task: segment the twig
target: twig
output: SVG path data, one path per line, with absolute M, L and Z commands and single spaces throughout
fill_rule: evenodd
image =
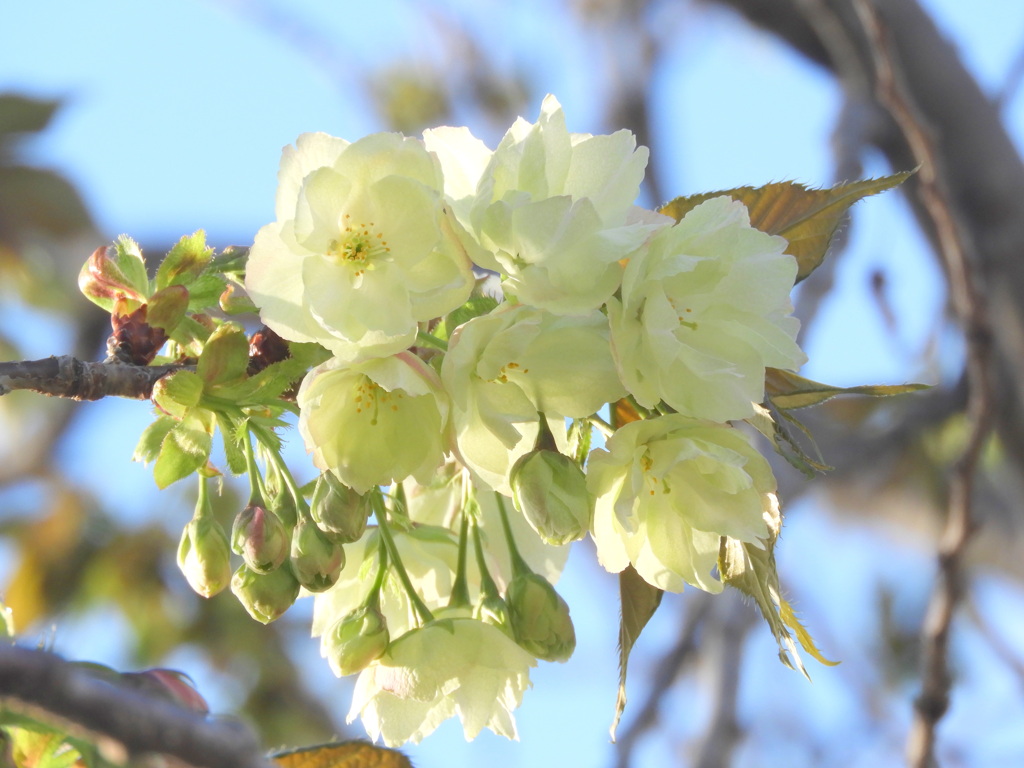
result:
M 115 362 L 89 362 L 65 355 L 60 357 L 52 356 L 41 360 L 0 362 L 0 396 L 16 390 L 30 390 L 41 394 L 77 400 L 96 400 L 109 396 L 142 399 L 150 399 L 155 382 L 169 373 L 188 368 L 179 364 L 156 366 L 133 365 Z
M 938 575 L 923 626 L 922 647 L 922 688 L 914 704 L 915 711 L 907 746 L 907 759 L 912 768 L 929 768 L 936 765 L 935 750 L 936 727 L 949 706 L 951 679 L 947 655 L 953 615 L 963 595 L 963 556 L 974 529 L 971 500 L 975 470 L 992 427 L 992 385 L 989 374 L 991 334 L 975 282 L 966 230 L 958 225 L 945 188 L 944 173 L 934 146 L 903 86 L 900 73 L 890 53 L 886 32 L 872 4 L 866 0 L 854 0 L 854 6 L 865 32 L 875 68 L 878 97 L 899 126 L 920 168 L 919 189 L 920 201 L 934 224 L 940 255 L 945 262 L 952 304 L 964 327 L 967 343 L 968 400 L 967 417 L 969 428 L 967 443 L 953 469 L 949 487 L 947 518 L 938 546 Z
M 196 768 L 269 768 L 270 764 L 263 756 L 256 738 L 248 728 L 239 723 L 210 721 L 190 711 L 162 699 L 155 699 L 92 677 L 60 657 L 48 652 L 10 646 L 0 648 L 0 701 L 10 698 L 41 709 L 58 718 L 114 740 L 131 756 L 156 753 L 175 757 Z

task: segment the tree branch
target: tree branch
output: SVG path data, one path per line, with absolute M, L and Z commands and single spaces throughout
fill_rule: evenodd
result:
M 242 724 L 228 721 L 213 722 L 168 701 L 152 698 L 95 678 L 55 654 L 12 646 L 0 647 L 0 703 L 8 697 L 41 709 L 59 718 L 114 740 L 131 756 L 156 753 L 175 757 L 196 768 L 269 768 L 272 764 L 265 758 L 253 733 Z
M 16 390 L 29 390 L 45 395 L 80 400 L 96 400 L 110 396 L 138 399 L 150 399 L 155 382 L 171 372 L 190 368 L 179 364 L 156 366 L 133 365 L 116 362 L 89 362 L 65 355 L 58 357 L 52 356 L 41 360 L 0 362 L 0 396 Z
M 886 29 L 869 0 L 854 0 L 854 5 L 863 28 L 875 68 L 878 97 L 892 115 L 920 167 L 920 199 L 929 218 L 948 277 L 953 307 L 962 323 L 967 337 L 968 419 L 968 440 L 950 478 L 947 519 L 939 544 L 937 579 L 925 619 L 922 641 L 922 689 L 914 704 L 915 715 L 907 745 L 908 763 L 914 768 L 929 768 L 935 765 L 935 729 L 947 710 L 952 682 L 948 661 L 948 649 L 953 616 L 964 593 L 963 557 L 974 528 L 972 497 L 975 470 L 992 428 L 991 336 L 973 265 L 977 263 L 967 232 L 960 226 L 947 189 L 943 162 L 903 82 L 902 72 L 890 49 Z

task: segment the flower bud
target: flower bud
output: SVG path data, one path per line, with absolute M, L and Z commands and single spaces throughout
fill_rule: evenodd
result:
M 311 592 L 321 592 L 331 587 L 337 582 L 345 561 L 345 554 L 341 544 L 331 541 L 309 518 L 301 517 L 292 533 L 290 557 L 292 569 L 300 584 Z
M 133 248 L 127 247 L 125 242 L 118 242 L 114 247 L 101 247 L 96 249 L 85 263 L 79 275 L 79 289 L 86 297 L 109 312 L 118 298 L 129 298 L 139 302 L 144 300 L 147 286 L 145 283 L 146 271 L 138 246 L 128 241 Z
M 251 503 L 239 513 L 233 523 L 231 539 L 232 550 L 243 557 L 247 566 L 257 573 L 265 574 L 277 569 L 289 554 L 290 544 L 290 536 L 280 519 L 260 505 Z
M 339 677 L 356 673 L 362 670 L 386 651 L 390 640 L 385 618 L 375 606 L 364 605 L 352 611 L 339 620 L 323 635 L 321 645 L 321 654 L 326 657 L 334 673 Z
M 231 590 L 242 604 L 253 619 L 265 624 L 275 620 L 285 613 L 298 597 L 300 585 L 288 566 L 280 567 L 268 574 L 259 574 L 245 565 L 241 565 L 235 572 L 231 580 Z
M 230 549 L 227 537 L 223 529 L 211 515 L 203 515 L 192 519 L 184 528 L 177 553 L 178 566 L 195 592 L 204 597 L 208 598 L 222 591 L 231 580 Z
M 587 491 L 585 475 L 576 463 L 556 450 L 542 449 L 525 454 L 513 466 L 510 472 L 510 483 L 516 508 L 523 514 L 531 526 L 546 543 L 557 546 L 564 545 L 583 537 L 589 529 L 591 516 L 591 501 Z
M 573 654 L 576 641 L 568 606 L 548 581 L 538 574 L 529 573 L 516 576 L 509 585 L 506 596 L 512 627 L 518 644 L 540 660 L 564 662 Z
M 343 543 L 350 543 L 358 540 L 364 532 L 369 514 L 369 505 L 361 495 L 341 482 L 333 473 L 328 471 L 321 474 L 316 484 L 311 500 L 311 514 L 318 527 L 336 541 Z

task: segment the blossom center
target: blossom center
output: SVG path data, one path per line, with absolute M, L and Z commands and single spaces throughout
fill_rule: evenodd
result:
M 364 376 L 356 388 L 356 394 L 354 398 L 355 408 L 357 414 L 368 412 L 371 426 L 377 426 L 379 413 L 381 408 L 388 408 L 392 411 L 398 411 L 400 402 L 404 397 L 404 393 L 399 390 L 392 392 L 387 391 L 374 381 Z
M 374 222 L 356 224 L 352 222 L 349 214 L 344 214 L 343 219 L 343 227 L 339 237 L 331 241 L 327 254 L 340 264 L 350 264 L 359 275 L 372 265 L 373 261 L 384 257 L 391 251 L 382 233 L 376 230 Z

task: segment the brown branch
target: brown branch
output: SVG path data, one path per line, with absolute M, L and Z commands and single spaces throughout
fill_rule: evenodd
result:
M 169 373 L 188 368 L 179 364 L 156 366 L 131 365 L 115 362 L 89 362 L 65 355 L 60 357 L 52 356 L 41 360 L 0 362 L 0 396 L 16 390 L 29 390 L 40 394 L 77 400 L 96 400 L 110 396 L 138 399 L 150 399 L 155 382 Z
M 934 767 L 936 727 L 948 708 L 951 685 L 948 651 L 953 616 L 964 593 L 963 556 L 973 531 L 972 494 L 975 470 L 992 428 L 992 383 L 990 379 L 991 334 L 972 265 L 976 261 L 963 227 L 959 225 L 945 183 L 944 169 L 933 142 L 904 85 L 898 63 L 891 54 L 887 32 L 869 0 L 854 0 L 854 6 L 866 35 L 875 68 L 879 101 L 890 111 L 920 167 L 919 198 L 929 217 L 948 276 L 953 307 L 964 327 L 967 338 L 968 405 L 968 441 L 950 479 L 946 524 L 939 542 L 937 579 L 925 619 L 922 641 L 922 689 L 914 704 L 915 715 L 907 745 L 908 762 L 915 768 Z
M 175 757 L 196 768 L 268 768 L 272 765 L 265 759 L 253 733 L 242 724 L 228 721 L 214 722 L 168 701 L 149 697 L 90 676 L 71 663 L 51 653 L 10 646 L 0 647 L 0 703 L 9 698 L 42 710 L 57 718 L 113 740 L 130 756 L 156 753 Z

